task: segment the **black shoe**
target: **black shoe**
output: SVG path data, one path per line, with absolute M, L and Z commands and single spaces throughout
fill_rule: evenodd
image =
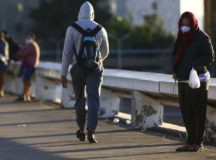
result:
M 25 101 L 23 96 L 20 96 L 16 99 L 14 100 L 17 102 L 24 102 Z
M 77 138 L 81 141 L 86 141 L 86 137 L 85 133 L 80 131 L 79 129 L 76 134 Z
M 190 152 L 202 152 L 204 150 L 204 146 L 202 144 L 200 145 L 194 145 L 187 150 Z
M 177 152 L 187 152 L 194 146 L 190 145 L 187 145 L 187 144 L 183 146 L 176 149 Z
M 97 143 L 99 142 L 95 139 L 94 132 L 88 130 L 88 139 L 89 143 Z

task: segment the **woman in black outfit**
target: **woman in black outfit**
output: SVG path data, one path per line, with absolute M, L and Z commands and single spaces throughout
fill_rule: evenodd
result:
M 204 31 L 200 30 L 198 26 L 198 22 L 193 13 L 189 12 L 184 12 L 179 21 L 179 30 L 178 35 L 175 46 L 173 56 L 173 78 L 178 81 L 178 89 L 179 101 L 182 114 L 184 122 L 187 132 L 187 140 L 185 145 L 176 149 L 176 151 L 182 152 L 186 151 L 193 152 L 202 151 L 203 147 L 202 143 L 204 138 L 206 118 L 207 102 L 207 98 L 209 85 L 210 75 L 208 69 L 214 61 L 214 51 L 209 37 Z M 196 70 L 200 80 L 200 87 L 195 89 L 191 88 L 188 83 L 190 72 L 193 67 Z

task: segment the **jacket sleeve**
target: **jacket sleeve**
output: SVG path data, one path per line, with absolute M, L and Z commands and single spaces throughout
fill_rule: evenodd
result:
M 74 44 L 73 46 L 74 42 L 73 37 L 73 29 L 72 27 L 68 27 L 68 29 L 67 29 L 65 38 L 63 51 L 62 56 L 62 64 L 61 73 L 63 76 L 67 76 L 69 66 L 72 62 L 74 53 L 73 48 Z
M 202 45 L 200 53 L 202 54 L 199 57 L 195 58 L 193 62 L 193 66 L 195 69 L 199 69 L 201 67 L 207 67 L 211 65 L 214 61 L 215 55 L 213 47 L 211 41 L 210 37 L 206 36 L 205 36 L 202 41 Z
M 102 30 L 102 35 L 103 37 L 100 49 L 101 55 L 103 60 L 105 60 L 107 57 L 109 53 L 109 43 L 107 33 L 105 29 L 103 27 Z

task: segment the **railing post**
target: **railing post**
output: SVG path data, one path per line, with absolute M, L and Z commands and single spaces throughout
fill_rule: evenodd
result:
M 120 104 L 120 97 L 111 90 L 103 88 L 102 87 L 101 98 L 100 96 L 101 105 L 99 113 L 100 117 L 106 118 L 108 117 L 112 117 L 117 114 L 118 110 L 119 112 Z
M 215 119 L 216 112 L 216 108 L 212 106 L 208 106 L 207 111 L 207 117 L 206 136 L 207 141 L 214 143 L 212 142 L 216 142 L 216 117 Z
M 57 94 L 56 89 L 59 84 L 59 82 L 54 83 L 56 82 L 54 80 L 50 80 L 41 76 L 39 72 L 39 70 L 37 70 L 36 73 L 36 79 L 35 86 L 36 84 L 35 93 L 36 99 L 45 100 L 56 101 L 57 99 Z
M 6 82 L 4 85 L 4 87 L 5 91 L 13 94 L 16 94 L 16 77 L 11 74 L 7 73 L 6 73 L 4 77 L 4 81 Z
M 163 118 L 163 106 L 157 101 L 147 96 L 141 92 L 137 91 L 132 91 L 132 101 L 131 105 L 132 119 L 132 126 L 135 128 L 143 128 L 141 129 L 151 128 L 162 124 Z

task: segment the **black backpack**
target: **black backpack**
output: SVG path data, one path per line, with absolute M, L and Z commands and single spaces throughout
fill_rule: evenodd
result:
M 95 71 L 99 66 L 100 55 L 99 48 L 97 44 L 95 36 L 101 30 L 101 26 L 99 25 L 96 26 L 93 30 L 89 29 L 84 30 L 83 28 L 78 25 L 79 24 L 74 23 L 72 26 L 79 32 L 82 34 L 82 38 L 80 44 L 80 49 L 78 55 L 74 46 L 74 50 L 77 61 L 77 64 L 83 69 L 86 71 Z

